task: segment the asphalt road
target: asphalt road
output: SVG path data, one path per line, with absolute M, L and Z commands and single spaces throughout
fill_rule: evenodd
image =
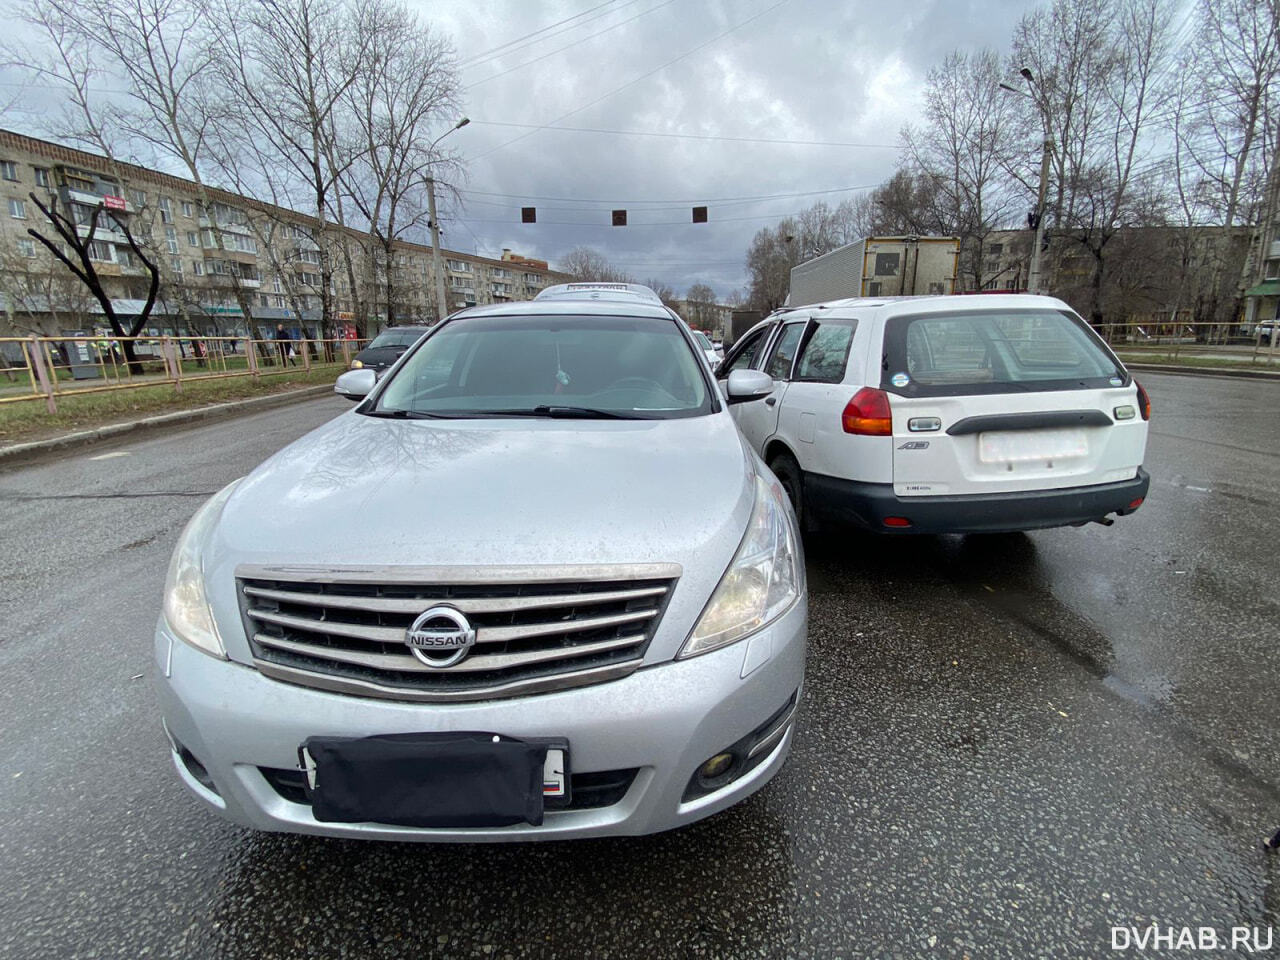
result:
M 1155 479 L 1147 505 L 1115 525 L 980 538 L 873 539 L 843 532 L 809 544 L 811 638 L 807 693 L 792 761 L 774 783 L 742 805 L 685 830 L 643 839 L 512 846 L 442 847 L 344 842 L 248 833 L 204 813 L 171 771 L 151 691 L 151 634 L 167 559 L 179 530 L 201 499 L 346 405 L 327 399 L 77 453 L 0 475 L 0 875 L 0 957 L 809 956 L 1098 957 L 1111 954 L 1112 926 L 1280 926 L 1280 859 L 1259 844 L 1280 825 L 1280 603 L 1274 574 L 1280 533 L 1280 383 L 1149 375 L 1156 412 L 1147 463 Z

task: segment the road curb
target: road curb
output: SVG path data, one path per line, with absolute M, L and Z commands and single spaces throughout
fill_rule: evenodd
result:
M 1218 377 L 1230 379 L 1247 379 L 1269 381 L 1280 381 L 1280 371 L 1274 372 L 1224 368 L 1198 367 L 1169 364 L 1154 364 L 1125 362 L 1125 368 L 1131 370 L 1180 375 Z
M 76 432 L 48 439 L 21 443 L 0 447 L 0 467 L 41 457 L 45 455 L 85 446 L 133 432 L 151 430 L 201 420 L 216 419 L 273 408 L 327 394 L 333 395 L 333 385 L 321 384 L 290 391 L 173 412 Z

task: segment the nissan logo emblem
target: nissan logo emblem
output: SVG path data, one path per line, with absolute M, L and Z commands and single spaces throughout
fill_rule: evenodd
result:
M 418 615 L 406 631 L 405 642 L 414 656 L 425 665 L 435 668 L 445 668 L 453 666 L 465 658 L 476 641 L 476 632 L 462 613 L 452 607 L 435 606 Z

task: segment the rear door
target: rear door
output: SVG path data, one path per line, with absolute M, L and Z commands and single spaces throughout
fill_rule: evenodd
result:
M 1123 367 L 1080 318 L 1066 310 L 1037 306 L 1023 309 L 987 308 L 892 316 L 885 321 L 882 388 L 889 393 L 893 424 L 893 483 L 898 496 L 962 495 L 1070 488 L 1132 479 L 1142 462 L 1148 426 L 1139 414 L 1136 388 Z

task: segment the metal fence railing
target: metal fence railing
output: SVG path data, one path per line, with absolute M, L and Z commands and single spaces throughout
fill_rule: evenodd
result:
M 56 412 L 59 397 L 169 384 L 179 394 L 186 383 L 241 377 L 259 378 L 319 368 L 345 369 L 367 341 L 340 339 L 258 339 L 242 337 L 194 337 L 180 336 L 139 337 L 69 336 L 30 338 L 0 338 L 0 404 L 44 400 L 50 413 Z
M 1151 324 L 1105 324 L 1097 329 L 1100 334 L 1122 358 L 1127 360 L 1229 366 L 1273 365 L 1280 362 L 1280 321 L 1266 320 L 1254 324 L 1191 322 Z

